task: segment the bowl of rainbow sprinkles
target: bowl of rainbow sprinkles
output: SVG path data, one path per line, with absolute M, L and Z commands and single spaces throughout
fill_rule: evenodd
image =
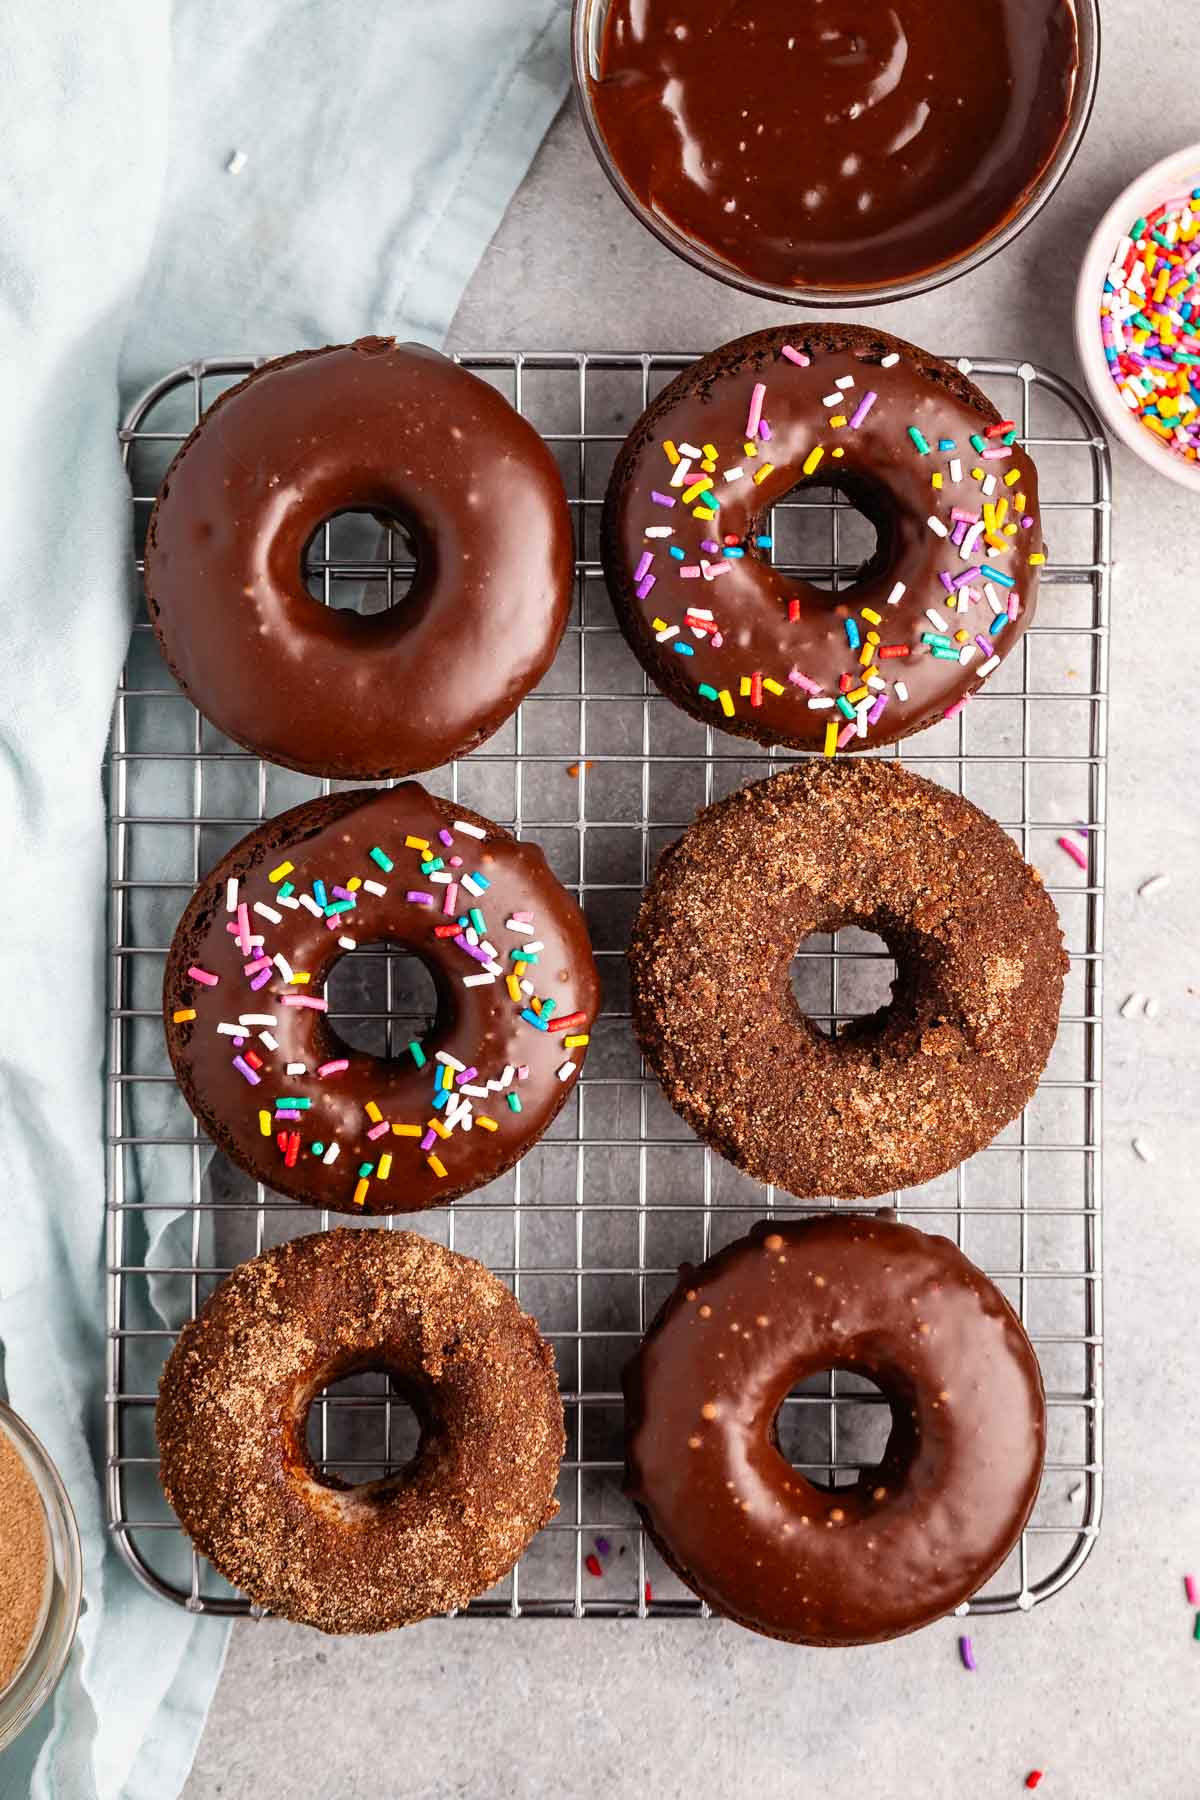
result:
M 1169 478 L 1200 493 L 1200 144 L 1165 157 L 1128 186 L 1106 212 L 1092 238 L 1083 263 L 1076 294 L 1075 329 L 1077 350 L 1093 401 L 1109 431 L 1150 466 Z

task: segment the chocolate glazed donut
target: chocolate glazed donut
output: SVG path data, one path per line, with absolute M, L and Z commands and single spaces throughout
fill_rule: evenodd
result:
M 289 1241 L 236 1268 L 181 1333 L 163 1372 L 155 1421 L 164 1491 L 193 1542 L 222 1574 L 264 1608 L 331 1633 L 383 1631 L 459 1607 L 498 1581 L 557 1510 L 554 1493 L 565 1437 L 552 1350 L 503 1284 L 479 1263 L 408 1232 L 339 1230 Z M 415 1458 L 398 1474 L 356 1486 L 316 1471 L 306 1445 L 306 1418 L 315 1395 L 349 1374 L 385 1370 L 418 1417 L 422 1435 Z
M 578 1076 L 599 1002 L 599 983 L 583 916 L 535 846 L 410 781 L 393 789 L 344 791 L 294 808 L 249 834 L 212 871 L 186 908 L 169 951 L 163 985 L 167 1045 L 183 1095 L 217 1146 L 255 1179 L 301 1202 L 345 1212 L 411 1212 L 446 1203 L 503 1174 L 541 1136 L 564 1103 Z M 327 1020 L 326 982 L 342 954 L 369 944 L 406 946 L 420 957 L 434 978 L 439 1008 L 432 1030 L 393 1059 L 370 1056 L 344 1043 Z
M 352 344 L 296 353 L 265 365 L 216 401 L 175 456 L 151 517 L 145 552 L 145 584 L 150 616 L 171 671 L 202 713 L 232 739 L 275 762 L 314 774 L 368 780 L 431 769 L 472 749 L 495 731 L 549 667 L 566 625 L 573 566 L 571 523 L 561 479 L 546 444 L 496 390 L 446 358 L 420 345 L 369 337 Z M 348 511 L 374 512 L 403 522 L 415 542 L 418 571 L 404 600 L 371 617 L 321 605 L 308 594 L 301 572 L 306 546 L 325 520 Z
M 1043 546 L 1034 465 L 989 400 L 955 367 L 883 332 L 852 325 L 798 325 L 757 332 L 709 354 L 671 381 L 635 424 L 616 460 L 604 507 L 601 554 L 619 624 L 636 655 L 662 691 L 692 715 L 733 735 L 835 753 L 887 744 L 957 712 L 1012 650 L 1034 616 Z M 834 594 L 775 567 L 766 521 L 769 508 L 803 486 L 831 487 L 849 498 L 877 529 L 876 553 Z
M 981 1589 L 1015 1545 L 1037 1496 L 1045 1450 L 1045 1399 L 1037 1358 L 1022 1325 L 1003 1295 L 950 1241 L 883 1218 L 842 1214 L 793 1223 L 766 1222 L 695 1270 L 688 1265 L 625 1372 L 628 1486 L 657 1545 L 683 1581 L 720 1613 L 769 1636 L 823 1647 L 873 1643 L 908 1633 L 950 1612 Z M 776 1428 L 780 1406 L 797 1382 L 830 1369 L 851 1371 L 875 1381 L 891 1407 L 892 1426 L 882 1460 L 850 1486 L 822 1489 L 790 1466 L 779 1451 Z
M 1067 960 L 1053 900 L 1002 829 L 972 804 L 888 760 L 811 761 L 735 792 L 704 811 L 659 861 L 636 921 L 629 953 L 634 1029 L 669 1100 L 703 1139 L 758 1180 L 775 1183 L 799 1197 L 869 1197 L 932 1180 L 987 1144 L 1029 1102 L 1053 1046 Z M 832 1039 L 800 1011 L 791 983 L 793 956 L 806 937 L 852 924 L 881 936 L 897 961 L 890 1005 L 849 1022 Z

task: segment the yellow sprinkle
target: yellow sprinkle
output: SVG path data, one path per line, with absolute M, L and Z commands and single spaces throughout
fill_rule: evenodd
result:
M 529 965 L 525 960 L 517 960 L 514 965 L 514 973 L 518 978 L 524 975 Z
M 399 1123 L 393 1122 L 392 1127 L 393 1134 L 402 1137 L 419 1137 L 424 1135 L 424 1128 L 418 1124 Z
M 652 621 L 652 629 L 657 632 L 666 629 L 668 622 L 660 617 L 655 617 Z
M 699 495 L 712 488 L 713 484 L 711 478 L 705 476 L 692 483 L 683 493 L 681 497 L 683 505 L 691 504 Z
M 864 667 L 868 666 L 873 662 L 875 654 L 875 646 L 868 641 L 862 647 L 859 653 L 859 664 Z
M 355 892 L 362 886 L 362 878 L 355 876 L 348 880 L 346 884 L 348 891 Z
M 564 1048 L 571 1049 L 587 1045 L 590 1041 L 590 1034 L 581 1034 L 564 1037 Z
M 182 1008 L 175 1011 L 172 1016 L 173 1022 L 185 1022 L 193 1020 L 198 1016 L 195 1008 Z
M 1029 556 L 1028 561 L 1030 564 L 1036 566 L 1044 564 L 1046 560 L 1044 553 L 1034 553 Z
M 258 1114 L 260 1131 L 264 1137 L 270 1137 L 272 1130 L 272 1118 L 270 1112 L 261 1109 Z
M 433 1129 L 437 1135 L 443 1139 L 447 1139 L 451 1134 L 438 1118 L 434 1116 L 427 1121 L 427 1129 Z
M 693 509 L 693 517 L 702 520 L 713 520 L 716 516 L 715 511 L 708 507 L 698 506 Z
M 715 461 L 718 458 L 719 452 L 716 446 L 711 443 L 704 443 L 702 446 L 703 453 L 706 459 Z
M 865 619 L 871 624 L 876 625 L 882 623 L 882 616 L 872 609 L 865 607 L 861 609 L 861 617 Z
M 751 679 L 747 676 L 740 677 L 739 692 L 741 697 L 748 697 L 751 692 Z
M 1017 532 L 1017 526 L 1010 522 L 1003 527 L 1005 536 L 1010 537 L 1015 536 Z
M 378 1179 L 385 1180 L 389 1177 L 392 1164 L 392 1156 L 390 1152 L 386 1152 L 381 1155 L 377 1168 L 376 1173 Z
M 881 642 L 880 634 L 873 630 L 867 633 L 867 642 L 872 645 L 877 645 Z
M 519 1003 L 521 999 L 521 994 L 519 982 L 515 975 L 509 975 L 506 979 L 506 986 L 510 999 L 516 1003 Z
M 836 754 L 839 729 L 837 724 L 831 721 L 825 726 L 824 755 L 831 758 Z
M 365 1111 L 368 1117 L 374 1123 L 378 1123 L 382 1122 L 383 1115 L 377 1104 L 373 1101 L 368 1101 L 365 1105 Z
M 763 681 L 763 685 L 766 690 L 776 695 L 782 695 L 785 691 L 784 686 L 772 678 L 765 677 Z
M 773 470 L 774 466 L 771 462 L 767 462 L 754 472 L 752 479 L 757 484 L 761 484 Z
M 833 428 L 839 428 L 845 426 L 848 422 L 846 414 L 837 414 L 829 418 L 828 423 Z
M 728 689 L 722 689 L 719 693 L 718 697 L 723 713 L 728 717 L 734 716 L 735 709 L 732 697 Z
M 680 460 L 679 454 L 675 445 L 672 441 L 666 440 L 663 444 L 664 451 L 669 461 L 673 465 L 677 465 Z
M 1001 497 L 998 502 L 995 509 L 997 523 L 1002 526 L 1008 516 L 1009 504 L 1007 497 Z
M 291 985 L 304 985 L 309 983 L 311 979 L 310 973 L 305 971 L 294 971 L 291 980 Z
M 985 477 L 985 472 L 981 467 L 976 467 L 970 471 L 972 478 L 982 482 Z
M 703 471 L 708 474 L 714 474 L 716 470 L 716 463 L 707 457 L 702 460 L 700 466 Z
M 426 852 L 429 848 L 429 844 L 428 840 L 412 835 L 405 836 L 405 847 L 418 849 Z
M 983 506 L 983 515 L 986 526 L 989 532 L 995 531 L 997 520 L 996 510 L 993 504 L 989 502 L 985 502 Z
M 959 629 L 954 635 L 954 641 L 960 644 L 970 641 L 970 635 L 965 629 Z
M 835 459 L 844 458 L 845 452 L 843 448 L 839 446 L 834 448 L 831 453 L 833 458 Z
M 359 1178 L 353 1196 L 353 1203 L 357 1206 L 364 1206 L 369 1189 L 369 1180 L 365 1178 Z
M 824 456 L 824 448 L 819 445 L 812 450 L 802 466 L 804 475 L 810 475 L 816 470 Z
M 1020 477 L 1021 471 L 1017 468 L 1012 468 L 1004 477 L 1004 484 L 1010 487 L 1016 484 Z
M 746 456 L 751 457 L 756 457 L 758 453 L 757 446 L 754 442 L 748 440 L 743 443 L 743 451 Z
M 494 1131 L 498 1130 L 498 1124 L 492 1117 L 476 1112 L 474 1115 L 474 1122 L 485 1130 Z
M 269 882 L 276 883 L 294 871 L 294 864 L 288 860 L 269 872 L 268 876 Z
M 437 1177 L 441 1178 L 445 1178 L 447 1172 L 439 1157 L 435 1153 L 430 1153 L 426 1158 L 428 1165 Z
M 931 478 L 931 484 L 934 489 L 940 491 L 943 486 L 943 475 L 939 472 L 935 472 Z
M 453 1085 L 453 1071 L 449 1065 L 444 1065 L 442 1071 L 442 1080 L 441 1084 L 444 1090 L 451 1090 Z
M 856 704 L 868 696 L 870 691 L 865 685 L 857 688 L 852 691 L 847 693 L 846 698 L 849 703 Z

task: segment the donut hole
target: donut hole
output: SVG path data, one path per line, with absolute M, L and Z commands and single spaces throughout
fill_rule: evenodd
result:
M 882 565 L 891 537 L 885 496 L 870 483 L 848 480 L 837 485 L 809 479 L 796 485 L 773 506 L 769 530 L 773 541 L 772 560 L 783 573 L 797 577 L 811 587 L 843 595 L 875 573 Z
M 397 513 L 378 509 L 341 511 L 323 520 L 310 536 L 301 556 L 301 570 L 305 587 L 313 599 L 332 608 L 370 616 L 386 613 L 404 602 L 416 579 L 420 562 L 417 540 L 410 523 Z
M 383 1060 L 401 1056 L 413 1039 L 423 1040 L 431 1033 L 443 1007 L 433 972 L 418 954 L 404 946 L 387 941 L 360 944 L 337 959 L 324 982 L 328 1002 L 327 1025 L 342 1046 Z
M 305 1426 L 305 1444 L 316 1477 L 323 1485 L 345 1490 L 408 1474 L 419 1458 L 425 1426 L 421 1408 L 412 1387 L 383 1367 L 373 1366 L 343 1375 L 318 1391 L 309 1405 Z
M 882 1031 L 890 1014 L 897 971 L 896 953 L 880 933 L 852 924 L 823 935 L 813 934 L 800 945 L 793 959 L 791 971 L 792 993 L 801 1012 L 821 1034 L 835 1041 L 841 1029 L 853 1023 L 867 1021 Z
M 773 1424 L 779 1454 L 814 1486 L 827 1490 L 853 1486 L 881 1465 L 895 1424 L 892 1401 L 873 1379 L 855 1370 L 824 1370 L 799 1382 L 783 1400 Z

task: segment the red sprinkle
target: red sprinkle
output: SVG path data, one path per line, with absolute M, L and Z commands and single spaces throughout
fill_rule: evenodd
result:
M 600 1578 L 602 1574 L 602 1568 L 598 1558 L 594 1553 L 589 1553 L 585 1559 L 584 1565 L 588 1573 L 595 1578 Z
M 839 678 L 840 693 L 844 695 L 849 692 L 855 684 L 854 678 L 843 673 Z
M 300 1136 L 298 1131 L 293 1131 L 288 1135 L 285 1159 L 285 1166 L 290 1168 L 294 1166 L 297 1160 L 300 1144 Z
M 652 1603 L 653 1596 L 651 1582 L 647 1580 L 644 1586 L 644 1598 L 645 1604 L 648 1608 Z
M 763 678 L 760 671 L 754 671 L 751 677 L 751 693 L 750 698 L 752 707 L 761 707 L 763 703 Z
M 561 1017 L 552 1018 L 548 1026 L 549 1032 L 560 1032 L 578 1025 L 586 1024 L 586 1014 L 582 1012 L 577 1012 Z
M 244 1059 L 250 1066 L 257 1070 L 263 1067 L 262 1059 L 252 1050 L 247 1050 Z
M 910 647 L 906 645 L 881 645 L 877 651 L 877 657 L 882 660 L 891 658 L 904 657 L 910 655 Z
M 800 603 L 798 599 L 793 598 L 788 601 L 788 618 L 789 622 L 795 622 L 799 620 L 800 616 Z
M 1026 1776 L 1025 1787 L 1028 1789 L 1035 1789 L 1039 1784 L 1043 1777 L 1043 1771 L 1039 1770 L 1033 1770 Z
M 999 422 L 989 427 L 984 434 L 985 438 L 990 439 L 1003 436 L 1006 432 L 1015 429 L 1015 420 L 1008 419 Z
M 460 933 L 461 927 L 456 924 L 450 925 L 436 926 L 434 935 L 438 938 L 447 938 L 456 936 Z

